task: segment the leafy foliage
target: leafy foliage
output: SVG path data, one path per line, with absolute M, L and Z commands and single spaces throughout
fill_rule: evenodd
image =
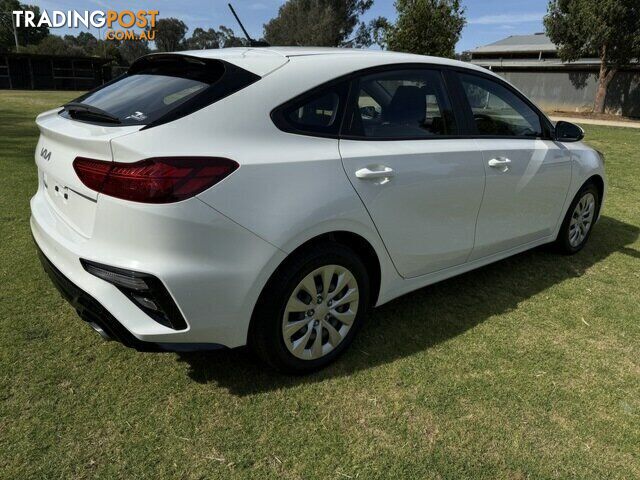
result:
M 360 46 L 369 46 L 376 43 L 380 48 L 385 49 L 387 46 L 386 35 L 393 26 L 385 17 L 376 17 L 367 24 L 361 23 L 354 40 Z
M 397 0 L 395 4 L 398 16 L 396 23 L 391 25 L 386 19 L 376 19 L 376 23 L 372 27 L 372 33 L 381 47 L 396 51 L 445 57 L 455 57 L 455 46 L 459 39 L 463 28 L 466 22 L 464 15 L 465 9 L 461 5 L 459 0 Z
M 544 22 L 548 36 L 559 48 L 558 53 L 564 61 L 574 61 L 582 57 L 598 56 L 608 65 L 626 65 L 634 58 L 640 56 L 640 0 L 570 0 L 551 0 L 548 7 L 548 13 L 545 17 Z
M 220 48 L 221 38 L 220 32 L 219 32 L 212 28 L 205 30 L 201 28 L 196 28 L 193 32 L 191 38 L 185 40 L 184 44 L 185 48 L 190 50 L 209 49 L 216 49 Z
M 66 39 L 73 36 L 68 35 L 64 38 L 56 35 L 49 35 L 37 44 L 28 46 L 21 48 L 21 52 L 35 54 L 50 55 L 63 56 L 61 55 L 78 56 L 84 56 L 85 52 L 81 47 L 75 46 L 70 44 Z
M 129 65 L 138 58 L 151 52 L 151 49 L 149 48 L 148 41 L 144 40 L 125 40 L 118 43 L 116 48 L 119 55 L 121 57 L 122 63 Z
M 44 30 L 30 28 L 19 31 L 20 52 L 45 55 L 95 56 L 112 59 L 116 64 L 129 65 L 136 59 L 152 51 L 147 40 L 102 40 L 87 32 L 80 32 L 77 36 L 71 35 L 60 36 L 49 34 L 48 28 Z M 156 26 L 156 46 L 158 51 L 177 51 L 191 49 L 205 49 L 244 46 L 247 41 L 236 36 L 233 30 L 222 25 L 217 30 L 212 28 L 206 29 L 196 28 L 190 38 L 185 38 L 188 28 L 185 23 L 175 18 L 158 19 Z M 15 47 L 10 16 L 0 17 L 0 51 L 14 51 Z M 0 9 L 37 9 L 37 7 L 21 5 L 15 0 L 0 0 Z M 36 11 L 36 18 L 40 14 Z
M 154 29 L 155 31 L 155 43 L 158 50 L 162 52 L 169 52 L 176 51 L 180 49 L 188 29 L 187 25 L 181 20 L 174 18 L 162 18 L 157 21 Z
M 362 39 L 362 35 L 357 35 L 355 39 L 349 39 L 358 24 L 360 16 L 370 9 L 373 4 L 373 0 L 290 0 L 280 7 L 277 16 L 264 25 L 264 36 L 266 41 L 273 45 L 296 46 L 324 46 L 328 47 L 349 46 L 359 46 L 358 38 Z
M 246 46 L 247 42 L 245 39 L 236 36 L 233 30 L 220 24 L 218 31 L 212 28 L 205 30 L 201 28 L 196 28 L 190 38 L 184 40 L 180 47 L 181 50 L 217 49 L 222 48 Z
M 20 51 L 24 53 L 60 56 L 91 56 L 111 59 L 119 64 L 123 63 L 127 64 L 134 59 L 150 51 L 147 42 L 143 41 L 132 41 L 102 40 L 98 39 L 89 32 L 80 32 L 77 36 L 67 35 L 63 37 L 55 35 L 49 35 L 45 37 L 38 43 L 25 46 L 21 46 Z
M 557 0 L 550 0 L 544 22 L 548 36 L 557 45 L 560 58 L 565 61 L 574 61 L 582 57 L 599 56 L 601 63 L 598 84 L 594 106 L 594 111 L 600 113 L 604 112 L 607 88 L 620 67 L 629 64 L 632 60 L 640 57 L 640 0 Z
M 37 18 L 41 15 L 39 6 L 21 4 L 18 0 L 0 0 L 0 52 L 5 51 L 15 51 L 15 40 L 13 30 L 13 25 L 10 12 L 20 10 L 32 10 Z M 19 46 L 35 45 L 49 35 L 49 30 L 47 26 L 35 27 L 20 27 L 16 28 Z
M 243 38 L 237 37 L 232 29 L 224 26 L 220 25 L 219 29 L 221 37 L 222 42 L 221 43 L 222 48 L 235 47 L 240 47 L 246 45 L 246 40 Z

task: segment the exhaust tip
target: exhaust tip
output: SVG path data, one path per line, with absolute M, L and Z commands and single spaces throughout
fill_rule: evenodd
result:
M 94 322 L 87 322 L 91 327 L 91 328 L 99 334 L 104 340 L 108 341 L 112 341 L 114 339 L 108 335 L 99 325 Z

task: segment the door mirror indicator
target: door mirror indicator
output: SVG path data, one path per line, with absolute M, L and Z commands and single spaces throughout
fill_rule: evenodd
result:
M 569 122 L 563 121 L 558 121 L 555 126 L 555 140 L 563 142 L 576 142 L 582 140 L 584 137 L 584 130 L 579 126 L 575 124 Z

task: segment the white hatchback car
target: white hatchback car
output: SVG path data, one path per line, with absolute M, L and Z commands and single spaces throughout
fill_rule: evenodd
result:
M 40 184 L 31 202 L 31 227 L 46 271 L 79 313 L 99 333 L 141 350 L 182 350 L 249 345 L 270 365 L 289 372 L 307 372 L 328 364 L 346 349 L 364 320 L 367 309 L 424 286 L 553 241 L 561 252 L 574 253 L 584 247 L 607 192 L 602 156 L 584 144 L 580 127 L 564 122 L 553 124 L 535 105 L 497 75 L 466 63 L 446 59 L 376 51 L 294 48 L 243 48 L 147 55 L 134 63 L 126 74 L 64 106 L 37 116 L 41 136 L 35 154 Z

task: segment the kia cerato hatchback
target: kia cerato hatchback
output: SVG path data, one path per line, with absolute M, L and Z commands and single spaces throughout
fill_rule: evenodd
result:
M 561 252 L 574 254 L 584 246 L 599 215 L 606 189 L 602 156 L 581 142 L 583 130 L 567 122 L 552 123 L 535 105 L 497 75 L 470 64 L 438 58 L 374 51 L 290 48 L 241 48 L 150 55 L 137 60 L 126 74 L 64 106 L 37 116 L 41 136 L 35 154 L 39 175 L 38 191 L 31 201 L 31 226 L 45 270 L 82 318 L 103 335 L 140 350 L 182 350 L 249 345 L 270 365 L 289 372 L 308 372 L 330 363 L 349 346 L 370 308 L 416 289 L 549 242 Z

